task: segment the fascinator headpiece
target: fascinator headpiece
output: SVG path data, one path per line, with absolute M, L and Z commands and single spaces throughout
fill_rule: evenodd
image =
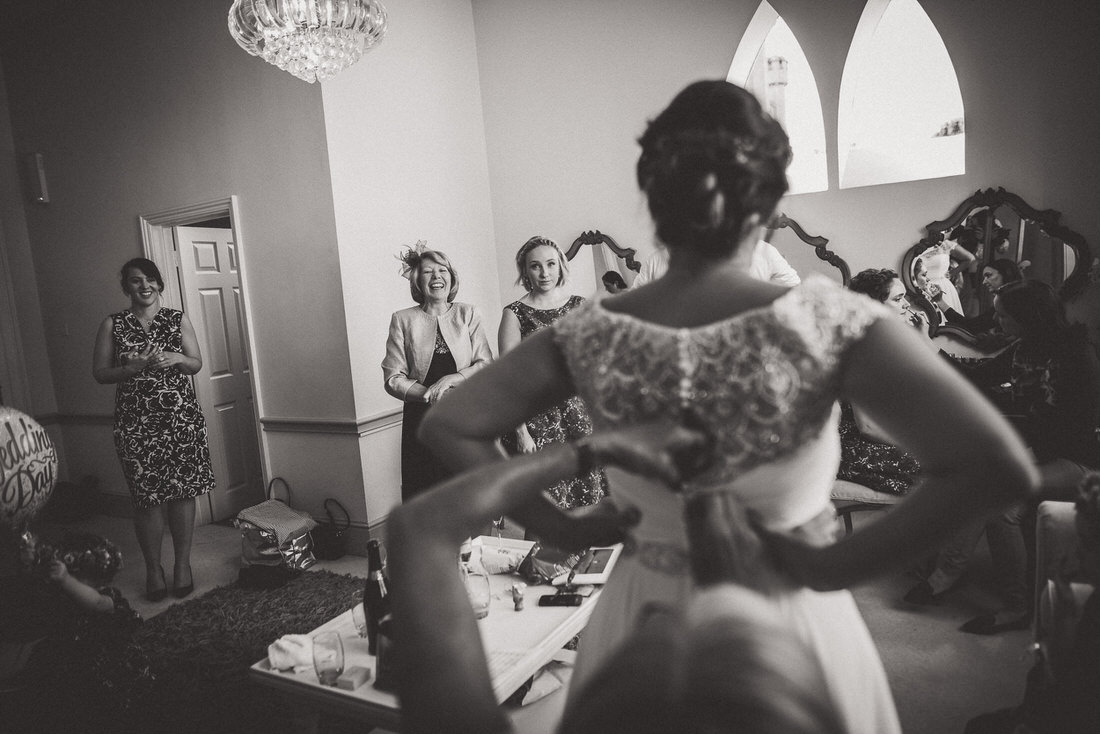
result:
M 426 240 L 418 240 L 414 246 L 406 246 L 401 252 L 396 255 L 397 259 L 402 263 L 400 272 L 401 276 L 411 281 L 416 270 L 424 253 L 428 249 Z

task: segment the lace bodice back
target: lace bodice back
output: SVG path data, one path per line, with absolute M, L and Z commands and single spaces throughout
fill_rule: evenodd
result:
M 839 391 L 841 361 L 849 346 L 862 337 L 870 323 L 890 312 L 867 297 L 844 290 L 823 277 L 811 277 L 771 303 L 701 327 L 673 328 L 642 321 L 632 316 L 607 310 L 596 299 L 556 325 L 556 339 L 579 393 L 589 407 L 594 427 L 599 428 L 666 418 L 681 420 L 689 411 L 708 428 L 717 441 L 717 463 L 692 483 L 701 487 L 725 486 L 757 467 L 792 456 L 819 435 L 832 416 Z

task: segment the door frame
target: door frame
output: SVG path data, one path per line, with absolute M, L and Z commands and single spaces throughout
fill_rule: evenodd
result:
M 269 453 L 260 417 L 264 414 L 261 386 L 260 371 L 251 316 L 252 310 L 249 300 L 251 289 L 247 276 L 246 257 L 237 196 L 232 195 L 226 198 L 182 206 L 139 216 L 139 220 L 145 256 L 157 263 L 173 265 L 175 277 L 167 277 L 162 298 L 168 307 L 184 310 L 182 293 L 187 284 L 181 282 L 182 278 L 173 229 L 178 226 L 191 226 L 208 220 L 229 217 L 233 240 L 236 246 L 244 324 L 248 354 L 257 444 L 259 448 L 262 481 L 266 482 L 269 471 Z M 207 522 L 211 513 L 207 510 Z

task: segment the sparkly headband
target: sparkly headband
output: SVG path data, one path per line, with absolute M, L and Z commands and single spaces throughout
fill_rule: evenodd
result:
M 402 264 L 400 270 L 400 275 L 405 278 L 411 281 L 414 273 L 419 265 L 424 252 L 428 250 L 427 243 L 425 240 L 418 240 L 414 246 L 407 246 L 395 256 Z

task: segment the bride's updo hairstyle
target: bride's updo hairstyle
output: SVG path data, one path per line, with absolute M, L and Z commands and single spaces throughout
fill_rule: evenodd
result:
M 659 239 L 670 248 L 693 247 L 710 256 L 728 256 L 738 245 L 744 223 L 752 214 L 759 214 L 762 222 L 768 220 L 788 186 L 785 170 L 792 156 L 787 136 L 778 123 L 765 112 L 753 94 L 724 80 L 697 81 L 681 91 L 658 117 L 652 120 L 639 142 L 643 150 L 636 167 L 639 186 L 646 194 Z

